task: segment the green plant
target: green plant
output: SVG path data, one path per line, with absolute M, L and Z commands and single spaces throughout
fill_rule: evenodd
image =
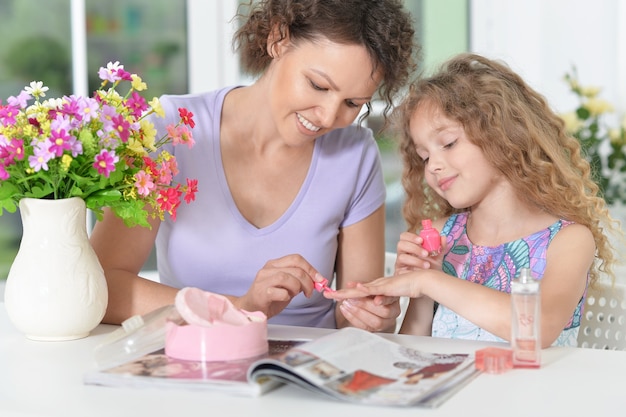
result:
M 577 71 L 574 67 L 564 78 L 572 93 L 578 98 L 578 106 L 575 110 L 561 115 L 569 133 L 579 140 L 583 151 L 591 166 L 593 175 L 607 204 L 621 203 L 626 205 L 626 115 L 619 121 L 612 104 L 599 97 L 601 89 L 597 87 L 583 86 L 579 83 Z

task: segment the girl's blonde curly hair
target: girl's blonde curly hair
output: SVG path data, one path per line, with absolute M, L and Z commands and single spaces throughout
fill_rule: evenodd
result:
M 553 215 L 588 227 L 594 236 L 597 260 L 590 270 L 591 283 L 595 282 L 601 272 L 613 278 L 612 267 L 615 261 L 614 250 L 605 232 L 618 232 L 616 222 L 611 218 L 604 200 L 598 193 L 599 189 L 591 176 L 590 166 L 581 153 L 579 142 L 567 134 L 563 120 L 549 107 L 545 98 L 534 90 L 506 65 L 475 54 L 461 54 L 447 62 L 436 75 L 418 80 L 410 86 L 408 94 L 393 114 L 400 137 L 400 149 L 404 164 L 402 183 L 407 195 L 402 212 L 410 230 L 417 230 L 422 219 L 445 217 L 462 210 L 455 209 L 429 187 L 425 180 L 423 160 L 417 155 L 409 130 L 411 116 L 420 104 L 426 103 L 442 111 L 445 116 L 460 123 L 463 127 L 469 140 L 483 151 L 486 157 L 510 182 L 522 200 Z

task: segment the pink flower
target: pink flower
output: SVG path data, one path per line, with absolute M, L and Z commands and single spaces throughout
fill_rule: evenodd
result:
M 123 71 L 124 66 L 120 64 L 118 60 L 114 63 L 110 62 L 107 64 L 107 68 L 101 67 L 98 72 L 99 78 L 105 81 L 113 82 L 121 80 L 122 78 L 119 73 L 120 69 Z
M 28 157 L 29 165 L 35 172 L 39 172 L 41 170 L 48 171 L 49 168 L 47 164 L 48 161 L 53 158 L 54 154 L 49 150 L 49 143 L 46 145 L 38 146 L 33 149 L 34 155 Z
M 97 170 L 99 174 L 104 176 L 108 178 L 111 172 L 115 170 L 115 165 L 119 160 L 118 156 L 116 155 L 114 151 L 110 151 L 103 149 L 94 157 L 95 161 L 93 167 Z
M 6 180 L 10 178 L 10 175 L 5 168 L 4 165 L 0 164 L 0 180 Z
M 16 107 L 9 105 L 5 106 L 0 106 L 0 122 L 4 125 L 14 125 L 16 122 L 16 117 L 19 113 L 19 107 Z
M 5 146 L 3 146 L 2 158 L 5 159 L 5 163 L 8 165 L 15 163 L 15 161 L 20 161 L 24 159 L 24 144 L 22 139 L 13 139 Z M 3 154 L 6 152 L 6 155 Z
M 122 142 L 126 143 L 130 135 L 130 124 L 121 114 L 112 118 L 113 126 L 120 138 Z
M 131 95 L 126 102 L 126 106 L 134 117 L 139 118 L 148 107 L 146 102 L 144 98 L 137 93 L 138 92 L 133 91 Z
M 193 137 L 190 130 L 184 125 L 180 126 L 168 125 L 166 128 L 169 136 L 172 140 L 172 144 L 175 146 L 185 142 L 190 149 L 195 143 Z
M 51 131 L 51 135 L 50 139 L 52 144 L 50 147 L 50 151 L 58 157 L 62 156 L 63 152 L 66 150 L 71 150 L 72 146 L 70 142 L 70 137 L 65 130 L 61 129 L 63 130 Z
M 143 196 L 147 196 L 156 188 L 154 182 L 152 181 L 152 177 L 143 170 L 134 175 L 136 180 L 135 186 L 139 195 Z

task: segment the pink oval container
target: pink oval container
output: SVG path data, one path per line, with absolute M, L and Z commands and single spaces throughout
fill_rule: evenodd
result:
M 266 316 L 260 312 L 245 312 L 251 321 L 245 325 L 233 325 L 221 323 L 208 327 L 190 324 L 181 325 L 171 322 L 166 323 L 165 354 L 171 357 L 184 360 L 209 362 L 216 361 L 229 361 L 259 356 L 268 353 L 267 330 L 267 323 Z

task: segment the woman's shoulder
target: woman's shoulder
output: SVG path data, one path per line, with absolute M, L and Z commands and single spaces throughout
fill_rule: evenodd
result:
M 221 107 L 227 93 L 232 90 L 236 86 L 231 86 L 207 92 L 182 94 L 177 95 L 171 94 L 162 95 L 159 100 L 167 115 L 173 115 L 178 118 L 178 112 L 172 113 L 172 109 L 175 110 L 182 106 L 196 115 L 204 114 L 207 112 L 211 113 Z

